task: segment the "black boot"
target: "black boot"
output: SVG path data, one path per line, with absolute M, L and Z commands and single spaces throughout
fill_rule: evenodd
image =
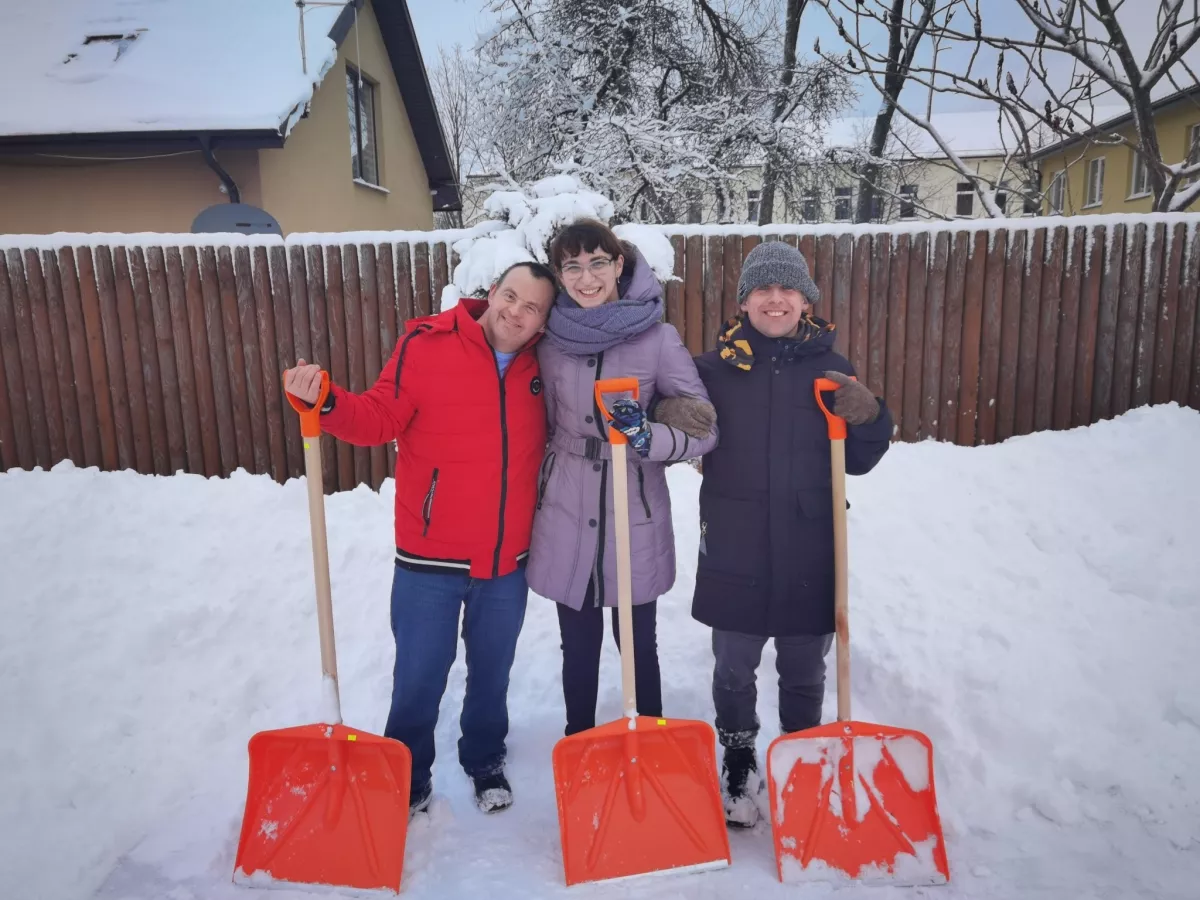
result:
M 726 749 L 721 774 L 721 787 L 727 825 L 742 828 L 752 828 L 757 822 L 760 815 L 756 797 L 762 789 L 763 783 L 759 774 L 753 746 L 733 749 Z
M 413 790 L 410 795 L 410 818 L 418 813 L 427 811 L 431 800 L 432 790 L 431 782 L 420 789 Z
M 476 802 L 479 809 L 485 813 L 493 813 L 507 809 L 512 805 L 513 799 L 511 787 L 502 771 L 491 775 L 473 778 Z

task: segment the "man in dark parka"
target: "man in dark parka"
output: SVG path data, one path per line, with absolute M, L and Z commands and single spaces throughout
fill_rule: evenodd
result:
M 697 358 L 697 367 L 715 410 L 723 438 L 704 459 L 700 501 L 701 535 L 692 615 L 711 628 L 715 663 L 713 686 L 717 733 L 725 750 L 722 783 L 728 824 L 751 827 L 759 817 L 755 796 L 762 785 L 754 752 L 758 730 L 756 672 L 766 640 L 776 639 L 781 731 L 791 732 L 819 725 L 825 686 L 825 657 L 833 642 L 834 623 L 834 563 L 831 458 L 826 420 L 814 397 L 814 380 L 824 375 L 842 385 L 824 398 L 827 406 L 849 423 L 845 462 L 850 475 L 869 473 L 888 449 L 894 423 L 884 403 L 857 380 L 849 360 L 834 351 L 834 326 L 811 315 L 819 295 L 802 253 L 783 242 L 757 245 L 745 260 L 738 286 L 740 313 L 725 326 L 716 349 Z M 684 416 L 687 410 L 676 406 L 658 413 Z

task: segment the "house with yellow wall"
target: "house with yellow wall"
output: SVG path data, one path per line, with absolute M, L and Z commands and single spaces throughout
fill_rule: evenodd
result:
M 1075 215 L 1121 213 L 1148 213 L 1154 210 L 1147 165 L 1130 144 L 1137 145 L 1138 141 L 1132 113 L 1126 111 L 1097 124 L 1095 128 L 1047 146 L 1033 156 L 1040 169 L 1045 200 L 1043 212 L 1047 215 Z M 1169 165 L 1200 162 L 1200 86 L 1159 99 L 1153 107 L 1156 130 L 1164 161 Z M 1200 211 L 1199 196 L 1185 211 Z M 1112 135 L 1118 135 L 1129 143 L 1116 143 Z
M 196 224 L 201 213 L 238 200 L 247 214 L 229 217 L 232 231 L 260 212 L 282 232 L 433 228 L 434 211 L 460 209 L 457 181 L 405 0 L 300 0 L 41 0 L 0 5 L 0 34 L 17 35 L 0 58 L 0 233 L 107 232 L 184 232 L 213 229 Z

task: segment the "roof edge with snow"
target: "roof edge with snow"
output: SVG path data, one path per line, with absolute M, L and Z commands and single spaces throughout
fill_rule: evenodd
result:
M 1085 131 L 1065 136 L 1058 141 L 1040 148 L 1031 155 L 1031 160 L 1039 160 L 1053 154 L 1062 152 L 1099 134 L 1110 132 L 1133 122 L 1134 118 L 1133 111 L 1129 110 L 1101 122 Z M 1189 100 L 1195 105 L 1200 98 L 1200 83 L 1190 87 L 1182 89 L 1151 102 L 1151 111 L 1156 114 L 1161 112 L 1167 108 Z

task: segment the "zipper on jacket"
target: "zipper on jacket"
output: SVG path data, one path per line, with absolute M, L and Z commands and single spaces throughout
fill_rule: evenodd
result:
M 640 497 L 644 508 L 647 520 L 651 520 L 651 511 L 647 499 L 645 491 L 644 472 L 640 465 L 637 469 L 639 491 Z
M 511 370 L 516 361 L 516 357 L 511 360 L 508 368 L 505 373 L 501 373 L 498 362 L 493 351 L 493 359 L 496 369 L 498 381 L 500 404 L 500 417 L 502 444 L 502 462 L 498 534 L 493 563 L 493 578 L 499 578 L 501 551 L 503 543 L 509 460 L 509 445 L 507 423 L 505 377 L 506 373 Z
M 607 498 L 608 460 L 603 460 L 602 464 L 599 497 L 597 552 L 593 570 L 593 578 L 595 583 L 594 596 L 594 606 L 604 607 L 604 570 Z M 595 410 L 595 422 L 602 439 L 608 441 L 608 423 L 593 388 L 593 402 Z M 597 355 L 594 383 L 600 380 L 603 364 L 604 350 Z
M 398 398 L 402 368 L 409 344 L 412 339 L 419 334 L 432 328 L 430 325 L 420 325 L 405 337 L 401 347 L 400 353 L 397 362 L 394 381 L 394 398 Z
M 424 523 L 423 536 L 427 536 L 431 521 L 432 507 L 439 475 L 439 469 L 434 467 L 429 489 L 425 498 L 422 510 L 423 519 Z
M 608 441 L 608 424 L 604 410 L 600 409 L 599 400 L 595 397 L 594 390 L 593 391 L 594 419 L 601 437 L 604 441 Z M 604 351 L 601 351 L 597 357 L 594 382 L 601 380 L 601 372 L 603 364 Z
M 598 515 L 598 528 L 597 549 L 593 572 L 593 577 L 595 584 L 594 597 L 595 607 L 604 607 L 604 574 L 607 498 L 607 486 L 609 466 L 609 461 L 605 460 L 602 464 L 600 487 L 600 499 Z
M 541 476 L 538 489 L 538 498 L 536 508 L 541 510 L 543 503 L 546 489 L 555 463 L 556 453 L 552 451 L 548 455 L 546 459 L 543 463 Z

